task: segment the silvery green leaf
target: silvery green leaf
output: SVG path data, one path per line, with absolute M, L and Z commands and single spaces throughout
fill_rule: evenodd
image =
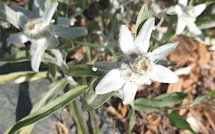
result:
M 32 113 L 38 110 L 43 106 L 44 106 L 46 102 L 48 102 L 49 99 L 56 95 L 65 88 L 68 82 L 64 79 L 60 79 L 62 80 L 57 80 L 52 82 L 52 84 L 48 87 L 50 88 L 45 91 L 47 92 L 44 92 L 41 96 L 40 100 L 35 104 L 31 110 L 30 114 L 31 113 Z M 22 128 L 19 133 L 22 134 L 30 134 L 32 130 L 33 129 L 35 124 L 30 124 L 32 125 L 29 125 L 25 127 Z
M 143 5 L 141 9 L 140 10 L 139 15 L 138 13 L 136 24 L 135 37 L 136 37 L 142 26 L 145 20 L 149 18 L 149 14 L 148 7 L 147 5 Z
M 72 76 L 82 77 L 85 76 L 100 76 L 103 72 L 101 70 L 97 70 L 96 72 L 93 71 L 92 66 L 93 65 L 85 64 L 78 64 L 80 65 L 75 65 L 69 66 L 69 75 Z
M 192 103 L 192 106 L 198 105 L 197 104 L 208 96 L 209 95 L 202 95 L 204 96 L 199 96 L 196 98 L 195 99 Z
M 104 94 L 96 94 L 95 92 L 95 88 L 96 86 L 102 78 L 102 76 L 96 79 L 91 83 L 93 83 L 86 93 L 84 95 L 84 99 L 82 105 L 82 109 L 88 111 L 94 110 L 98 108 L 104 104 L 107 100 L 115 94 L 115 92 L 112 92 Z
M 55 32 L 58 37 L 63 37 L 67 38 L 76 37 L 82 36 L 87 34 L 87 32 L 86 28 L 82 27 L 66 27 L 55 25 Z
M 192 128 L 191 127 L 189 123 L 182 117 L 174 111 L 170 112 L 172 113 L 167 114 L 167 116 L 172 124 L 177 128 L 185 130 L 188 130 L 194 134 L 196 134 Z
M 91 43 L 78 41 L 75 41 L 75 43 L 80 45 L 87 46 L 93 48 L 99 48 L 112 49 L 117 46 L 106 46 L 98 44 Z
M 182 102 L 184 98 L 185 99 L 188 95 L 186 93 L 176 92 L 174 93 L 168 93 L 160 95 L 154 98 L 153 100 L 159 101 L 159 107 L 163 107 L 171 104 L 177 104 Z
M 91 86 L 89 90 L 85 93 L 84 98 L 82 105 L 83 110 L 89 111 L 94 110 L 98 108 L 104 104 L 109 98 L 115 94 L 115 91 L 104 94 L 96 94 L 94 90 L 94 88 L 96 84 L 97 82 L 98 84 L 98 78 L 95 82 L 95 85 Z
M 58 22 L 57 20 L 58 24 L 58 25 L 65 26 L 73 26 L 74 24 L 74 23 L 71 19 L 60 17 L 58 17 Z
M 144 111 L 148 111 L 159 110 L 160 108 L 164 108 L 169 105 L 172 104 L 176 104 L 180 103 L 183 99 L 187 97 L 187 94 L 183 93 L 175 92 L 177 93 L 173 93 L 163 94 L 161 95 L 156 97 L 153 99 L 152 100 L 143 98 L 139 98 L 134 101 L 134 109 Z
M 97 62 L 92 66 L 102 70 L 109 71 L 113 69 L 118 68 L 118 66 L 117 62 L 105 62 L 101 61 L 103 62 Z
M 199 26 L 200 29 L 208 29 L 214 27 L 215 27 L 215 21 L 208 21 L 204 23 Z
M 42 60 L 44 62 L 52 63 L 60 66 L 62 63 L 60 65 L 59 63 L 63 61 L 60 60 L 58 64 L 58 60 L 55 56 L 51 51 L 46 51 L 48 52 L 43 53 Z
M 9 56 L 4 59 L 1 59 L 0 62 L 14 63 L 18 62 L 29 61 L 30 59 L 30 57 L 28 51 L 27 51 L 23 50 L 25 51 L 20 51 L 15 54 Z
M 86 91 L 86 86 L 85 86 L 81 85 L 83 86 L 78 86 L 62 95 L 53 100 L 39 109 L 33 112 L 23 118 L 13 125 L 7 130 L 6 130 L 5 134 L 13 134 L 15 133 L 23 127 L 30 125 L 37 122 L 38 121 L 45 118 L 46 117 L 52 114 L 61 108 L 69 104 L 75 100 Z
M 56 78 L 57 72 L 57 68 L 56 64 L 50 63 L 48 63 L 48 71 L 53 78 Z
M 164 60 L 160 60 L 156 63 L 166 67 L 171 66 L 176 66 L 178 64 L 176 62 Z
M 0 76 L 1 80 L 0 78 L 0 84 L 9 83 L 7 82 L 21 83 L 27 81 L 32 81 L 44 78 L 48 77 L 47 76 L 47 72 L 40 72 L 36 73 L 31 71 L 25 71 L 21 72 L 15 72 L 7 74 L 1 75 Z
M 0 3 L 0 18 L 2 18 L 6 20 L 17 28 L 19 28 L 16 18 L 16 12 L 6 5 L 2 3 Z
M 70 114 L 72 117 L 76 125 L 76 130 L 78 134 L 85 134 L 89 133 L 88 128 L 86 122 L 86 121 L 83 116 L 82 114 L 83 114 L 82 110 L 80 110 L 76 102 L 77 101 L 74 101 L 68 105 L 68 107 Z
M 130 109 L 128 116 L 129 116 L 129 129 L 128 130 L 130 134 L 135 124 L 136 117 L 134 109 Z
M 167 10 L 167 14 L 171 15 L 175 15 L 176 14 L 175 7 L 173 6 L 169 7 Z
M 11 8 L 12 9 L 17 12 L 20 12 L 24 13 L 27 17 L 31 18 L 32 14 L 32 12 L 31 11 L 21 7 L 20 6 L 12 5 Z

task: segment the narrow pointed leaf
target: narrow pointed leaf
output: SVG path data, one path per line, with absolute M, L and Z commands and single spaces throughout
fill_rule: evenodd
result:
M 128 134 L 130 134 L 135 124 L 136 117 L 134 109 L 130 109 L 129 114 L 129 123 Z
M 19 121 L 15 124 L 9 129 L 4 133 L 6 134 L 11 134 L 15 133 L 20 129 L 25 126 L 32 124 L 52 114 L 61 108 L 67 105 L 73 101 L 78 97 L 84 93 L 86 89 L 86 86 L 79 86 L 67 92 L 61 96 L 53 100 L 49 103 L 43 106 L 43 107 L 36 111 L 30 114 Z
M 65 88 L 68 82 L 64 79 L 60 79 L 62 80 L 57 80 L 52 83 L 49 87 L 49 88 L 46 92 L 42 94 L 40 99 L 33 107 L 30 113 L 32 113 L 40 109 L 44 104 L 48 102 L 48 101 L 51 97 L 56 95 L 57 94 Z M 22 134 L 27 134 L 31 133 L 32 129 L 33 129 L 35 124 L 31 124 L 31 125 L 24 127 L 23 127 L 19 133 Z
M 83 76 L 98 76 L 102 74 L 103 74 L 103 72 L 99 70 L 98 69 L 95 73 L 92 69 L 93 66 L 92 65 L 84 64 L 79 64 L 81 65 L 77 65 L 69 67 L 69 75 L 72 76 L 80 76 L 78 77 Z
M 197 104 L 208 96 L 209 95 L 202 95 L 204 96 L 199 96 L 196 98 L 195 99 L 192 103 L 193 106 L 197 105 Z
M 188 130 L 194 134 L 195 134 L 194 130 L 193 130 L 188 122 L 175 112 L 174 111 L 169 114 L 167 114 L 167 116 L 172 124 L 177 128 L 185 130 Z
M 170 104 L 176 104 L 180 103 L 183 99 L 187 97 L 187 94 L 185 93 L 175 92 L 177 93 L 171 93 L 160 95 L 154 98 L 153 100 L 155 100 L 159 101 L 159 105 L 162 106 L 166 106 Z
M 135 37 L 136 37 L 140 30 L 145 21 L 145 20 L 149 18 L 149 14 L 148 7 L 147 5 L 143 5 L 142 8 L 141 8 L 139 13 L 137 17 L 136 26 Z
M 173 67 L 177 65 L 177 63 L 172 61 L 162 60 L 160 60 L 156 63 L 162 65 L 166 67 L 170 66 L 174 66 Z
M 159 106 L 159 101 L 155 100 L 152 100 L 143 98 L 139 98 L 139 99 L 134 100 L 134 108 L 135 110 L 144 111 L 155 111 L 161 109 L 159 108 L 163 108 Z
M 187 97 L 187 94 L 183 93 L 172 93 L 168 94 L 165 94 L 158 96 L 153 99 L 149 100 L 151 99 L 140 98 L 135 100 L 134 103 L 134 108 L 135 110 L 148 111 L 158 110 L 164 108 L 169 105 L 172 104 L 176 104 L 180 103 L 183 99 Z
M 75 41 L 76 44 L 81 44 L 79 45 L 87 46 L 91 48 L 99 48 L 112 49 L 115 47 L 111 46 L 106 46 L 98 44 L 90 43 L 85 42 Z
M 14 63 L 18 62 L 29 61 L 30 60 L 30 56 L 28 51 L 20 51 L 15 54 L 9 56 L 4 59 L 0 60 L 0 62 Z
M 17 72 L 1 75 L 0 76 L 0 84 L 2 84 L 10 82 L 21 83 L 25 81 L 31 81 L 40 79 L 48 77 L 47 76 L 47 72 L 40 72 L 36 73 L 31 71 L 25 71 L 23 72 Z
M 60 37 L 69 38 L 83 36 L 87 34 L 87 32 L 86 28 L 82 27 L 66 27 L 55 25 L 55 31 L 57 36 Z
M 113 69 L 119 68 L 118 67 L 118 63 L 116 62 L 106 62 L 100 61 L 102 62 L 97 62 L 92 66 L 102 70 L 109 71 Z
M 214 27 L 215 27 L 215 21 L 207 21 L 209 22 L 205 22 L 198 27 L 201 29 L 208 29 Z
M 88 111 L 94 110 L 98 108 L 104 104 L 107 100 L 115 94 L 115 91 L 109 93 L 103 94 L 96 94 L 94 90 L 95 90 L 95 87 L 97 83 L 98 83 L 101 78 L 98 78 L 86 93 L 85 92 L 84 99 L 82 105 L 83 110 Z

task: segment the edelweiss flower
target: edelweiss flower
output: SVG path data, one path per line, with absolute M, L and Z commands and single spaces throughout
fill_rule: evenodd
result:
M 39 18 L 43 16 L 46 9 L 45 5 L 45 1 L 43 0 L 34 0 L 33 3 L 33 11 L 31 11 L 16 5 L 12 5 L 11 7 L 14 11 L 18 12 L 22 12 L 24 14 L 29 18 L 35 18 L 33 19 Z M 73 26 L 74 24 L 75 23 L 71 20 L 63 17 L 58 17 L 57 19 L 57 23 L 58 25 L 67 26 Z
M 176 33 L 177 35 L 181 34 L 184 30 L 186 25 L 190 32 L 197 36 L 201 39 L 204 40 L 204 36 L 202 32 L 197 26 L 195 23 L 197 17 L 205 10 L 206 6 L 206 4 L 200 4 L 193 7 L 187 6 L 188 1 L 186 0 L 179 0 L 177 5 L 175 6 L 175 10 L 177 14 L 178 18 L 177 26 L 176 29 Z
M 178 43 L 173 43 L 162 46 L 158 48 L 151 52 L 147 53 L 149 46 L 149 42 L 153 27 L 154 27 L 154 19 L 152 18 L 148 19 L 142 27 L 137 37 L 133 40 L 131 33 L 125 25 L 122 25 L 120 29 L 119 40 L 119 44 L 121 49 L 123 53 L 123 57 L 118 61 L 118 67 L 111 70 L 105 75 L 97 85 L 95 89 L 96 94 L 104 94 L 113 91 L 119 90 L 122 94 L 123 103 L 128 104 L 133 101 L 138 88 L 140 85 L 145 84 L 150 85 L 152 80 L 165 83 L 174 83 L 178 81 L 178 77 L 169 69 L 161 65 L 155 63 L 164 58 L 172 52 L 176 47 Z
M 85 28 L 81 27 L 64 27 L 67 26 L 72 25 L 72 23 L 69 19 L 61 17 L 57 18 L 58 22 L 57 25 L 53 25 L 54 20 L 52 20 L 55 10 L 58 5 L 57 1 L 46 8 L 45 5 L 44 0 L 34 0 L 33 5 L 33 11 L 28 10 L 14 5 L 10 7 L 15 11 L 16 17 L 14 20 L 18 21 L 14 24 L 18 23 L 19 27 L 19 29 L 23 31 L 19 33 L 14 35 L 10 35 L 7 41 L 16 44 L 24 43 L 28 41 L 32 42 L 31 43 L 30 53 L 31 57 L 31 66 L 33 70 L 34 71 L 38 72 L 39 70 L 40 62 L 41 64 L 43 54 L 47 47 L 55 47 L 59 45 L 59 42 L 58 37 L 62 37 L 67 38 L 82 36 L 86 34 L 87 32 Z M 9 16 L 6 13 L 5 16 Z
M 31 66 L 34 71 L 38 72 L 39 70 L 40 62 L 41 64 L 43 54 L 47 47 L 55 47 L 59 45 L 59 42 L 57 37 L 55 33 L 54 27 L 51 22 L 52 17 L 54 14 L 55 10 L 58 5 L 57 1 L 48 7 L 43 14 L 43 16 L 35 19 L 29 19 L 26 15 L 21 12 L 17 12 L 17 19 L 19 27 L 24 31 L 22 32 L 20 32 L 14 35 L 9 36 L 8 41 L 8 42 L 15 43 L 24 43 L 28 41 L 32 42 L 31 43 L 30 53 L 31 57 Z

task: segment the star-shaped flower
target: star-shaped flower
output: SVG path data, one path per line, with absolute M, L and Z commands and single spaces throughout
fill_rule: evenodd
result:
M 188 1 L 186 0 L 179 0 L 177 5 L 175 7 L 175 12 L 177 13 L 178 19 L 176 30 L 176 34 L 178 35 L 182 33 L 186 27 L 186 25 L 190 32 L 197 36 L 201 39 L 204 40 L 204 36 L 202 32 L 197 26 L 195 23 L 197 17 L 205 10 L 206 6 L 206 4 L 200 4 L 193 7 L 187 6 Z
M 53 16 L 56 8 L 58 5 L 57 1 L 48 7 L 43 14 L 43 16 L 35 19 L 31 19 L 21 12 L 17 12 L 17 19 L 19 27 L 24 31 L 18 33 L 14 35 L 10 35 L 8 39 L 8 42 L 15 43 L 24 43 L 28 41 L 32 42 L 31 43 L 30 53 L 31 57 L 31 66 L 34 71 L 38 72 L 39 70 L 40 62 L 41 64 L 43 54 L 47 47 L 55 47 L 59 45 L 58 37 L 56 36 L 55 32 L 54 27 L 51 22 Z
M 54 14 L 55 10 L 58 5 L 57 1 L 53 3 L 46 8 L 45 9 L 44 0 L 39 0 L 41 1 L 34 0 L 33 5 L 33 11 L 29 11 L 29 10 L 22 8 L 18 6 L 12 6 L 11 8 L 17 12 L 15 12 L 16 16 L 16 19 L 19 26 L 19 29 L 23 32 L 20 32 L 14 35 L 10 35 L 7 41 L 16 44 L 24 43 L 28 41 L 32 42 L 31 43 L 30 51 L 31 61 L 31 66 L 33 70 L 33 71 L 38 72 L 39 70 L 40 62 L 41 64 L 43 54 L 47 47 L 51 47 L 51 48 L 55 47 L 59 45 L 59 42 L 58 37 L 62 37 L 67 38 L 81 36 L 86 34 L 87 32 L 85 28 L 81 27 L 64 27 L 71 25 L 69 19 L 63 18 L 57 18 L 58 20 L 58 25 L 54 25 L 52 24 L 53 22 L 52 18 Z
M 169 69 L 161 65 L 155 64 L 160 60 L 164 58 L 172 52 L 176 47 L 178 43 L 173 43 L 161 46 L 153 51 L 147 53 L 149 46 L 149 42 L 153 27 L 154 27 L 154 19 L 148 19 L 142 27 L 137 37 L 133 40 L 131 33 L 125 25 L 121 25 L 119 36 L 119 44 L 123 54 L 123 56 L 118 62 L 118 66 L 108 72 L 101 80 L 97 85 L 95 89 L 96 94 L 103 94 L 114 91 L 120 91 L 122 94 L 123 103 L 128 104 L 133 101 L 138 88 L 140 85 L 145 84 L 150 85 L 152 80 L 165 83 L 174 83 L 178 81 L 178 77 Z
M 16 5 L 12 5 L 11 7 L 14 11 L 18 12 L 22 12 L 24 14 L 29 18 L 34 18 L 34 19 L 42 17 L 45 12 L 46 8 L 45 5 L 45 1 L 43 0 L 34 0 L 33 2 L 32 11 L 26 9 Z M 58 17 L 57 20 L 58 25 L 69 26 L 73 26 L 74 24 L 75 23 L 71 20 L 63 17 Z

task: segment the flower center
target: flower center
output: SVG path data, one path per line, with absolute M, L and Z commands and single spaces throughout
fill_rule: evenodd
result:
M 44 37 L 48 37 L 53 33 L 54 29 L 54 28 L 52 24 L 48 24 L 42 19 L 35 19 L 28 21 L 25 26 L 24 29 L 25 34 L 26 34 L 32 38 L 37 39 Z
M 195 22 L 196 18 L 196 16 L 195 12 L 193 8 L 186 7 L 182 9 L 184 10 L 184 11 L 181 17 L 183 20 L 183 21 L 187 23 L 187 24 Z
M 142 76 L 149 72 L 151 69 L 150 61 L 149 61 L 147 57 L 143 56 L 141 56 L 136 59 L 135 60 L 134 65 L 134 69 L 135 73 L 136 73 Z
M 138 57 L 133 60 L 133 59 L 130 61 L 125 61 L 120 63 L 121 76 L 123 79 L 132 83 L 139 86 L 143 84 L 148 82 L 149 80 L 148 75 L 147 77 L 147 73 L 151 70 L 151 66 L 150 62 L 147 57 L 143 56 L 138 56 Z

